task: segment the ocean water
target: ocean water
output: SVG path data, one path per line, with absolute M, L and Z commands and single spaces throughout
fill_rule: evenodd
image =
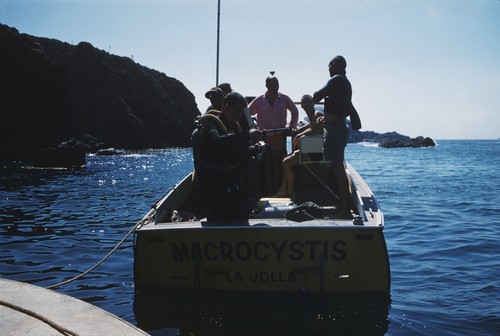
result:
M 61 286 L 57 291 L 84 300 L 123 318 L 155 335 L 500 335 L 500 140 L 456 141 L 446 140 L 432 148 L 410 149 L 383 149 L 371 144 L 348 144 L 346 158 L 369 184 L 377 197 L 385 216 L 385 233 L 391 264 L 391 291 L 389 296 L 336 297 L 320 300 L 315 297 L 212 297 L 160 296 L 134 295 L 132 235 L 105 262 L 81 279 Z M 115 156 L 87 156 L 87 167 L 79 170 L 43 170 L 6 165 L 0 166 L 0 277 L 46 287 L 78 275 L 106 256 L 148 210 L 153 203 L 192 169 L 192 157 L 190 149 L 170 149 Z

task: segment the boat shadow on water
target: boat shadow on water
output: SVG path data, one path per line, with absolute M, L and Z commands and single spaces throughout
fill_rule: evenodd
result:
M 390 308 L 390 294 L 336 295 L 321 296 L 308 293 L 293 295 L 267 294 L 268 295 L 218 293 L 204 294 L 182 293 L 145 293 L 137 292 L 134 298 L 134 312 L 138 327 L 154 335 L 300 335 L 384 335 L 388 329 L 388 316 Z

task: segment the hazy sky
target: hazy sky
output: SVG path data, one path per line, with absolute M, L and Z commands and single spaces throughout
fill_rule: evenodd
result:
M 272 69 L 280 81 L 280 90 L 297 102 L 303 94 L 319 90 L 329 78 L 327 64 L 334 55 L 341 54 L 348 60 L 347 74 L 353 86 L 353 101 L 361 116 L 364 130 L 380 132 L 394 131 L 411 136 L 429 136 L 435 139 L 483 139 L 500 138 L 500 0 L 289 0 L 221 0 L 220 63 L 219 82 L 230 82 L 235 90 L 245 95 L 258 95 L 265 91 L 264 81 Z M 75 45 L 82 41 L 90 42 L 93 46 L 117 55 L 130 57 L 142 65 L 162 72 L 181 81 L 194 94 L 202 112 L 210 102 L 203 95 L 216 82 L 217 0 L 0 0 L 0 22 L 16 28 L 22 33 L 61 40 Z

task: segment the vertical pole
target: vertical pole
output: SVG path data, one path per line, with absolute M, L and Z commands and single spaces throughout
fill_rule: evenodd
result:
M 218 4 L 217 23 L 217 42 L 216 61 L 216 87 L 219 83 L 219 56 L 220 36 L 220 0 L 218 0 Z

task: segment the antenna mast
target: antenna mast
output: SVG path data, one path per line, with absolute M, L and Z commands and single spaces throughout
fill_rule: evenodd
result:
M 220 35 L 220 0 L 218 0 L 218 4 L 217 23 L 217 42 L 216 61 L 216 87 L 219 83 L 219 55 Z

